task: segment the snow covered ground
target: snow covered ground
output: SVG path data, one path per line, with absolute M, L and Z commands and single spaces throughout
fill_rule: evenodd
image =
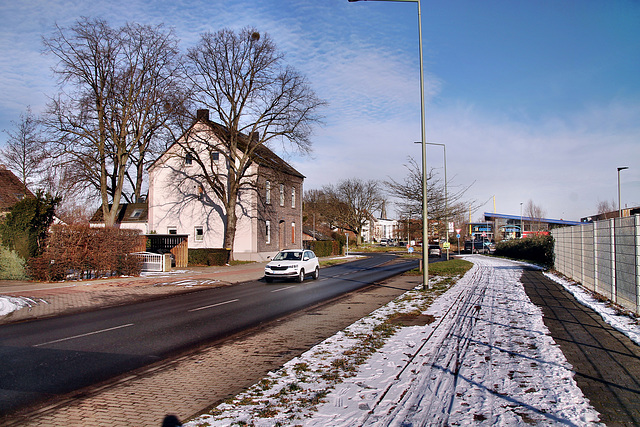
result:
M 543 324 L 541 311 L 529 300 L 520 281 L 522 265 L 511 261 L 479 256 L 468 256 L 475 266 L 449 290 L 432 303 L 423 291 L 411 291 L 291 361 L 245 392 L 186 425 L 192 427 L 201 426 L 252 425 L 357 426 L 476 425 L 597 425 L 599 417 L 575 383 L 571 367 Z M 391 315 L 417 311 L 433 317 L 434 321 L 428 324 L 393 329 L 388 321 Z

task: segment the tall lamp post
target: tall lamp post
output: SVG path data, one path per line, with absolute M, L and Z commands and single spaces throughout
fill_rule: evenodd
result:
M 620 175 L 620 171 L 623 170 L 628 169 L 628 167 L 619 167 L 617 168 L 618 176 L 618 198 L 619 214 L 619 218 L 623 217 L 622 216 L 621 203 L 621 194 Z
M 420 0 L 348 0 L 349 2 L 366 1 L 408 2 L 417 4 L 419 37 L 420 94 L 421 98 L 421 132 L 422 154 L 422 191 L 423 207 L 422 205 L 423 215 L 423 237 L 422 252 L 423 274 L 423 287 L 430 288 L 428 276 L 428 223 L 427 200 L 427 181 L 426 158 L 426 135 L 425 112 L 426 108 L 425 101 L 425 91 L 424 76 L 423 57 L 422 34 L 421 9 L 421 5 Z
M 448 209 L 448 193 L 447 174 L 446 145 L 441 143 L 425 143 L 429 145 L 443 146 L 444 160 L 444 169 L 445 191 L 445 214 L 446 236 L 446 242 L 449 243 L 449 223 L 448 218 L 449 220 Z M 447 245 L 447 260 L 449 260 L 449 248 Z

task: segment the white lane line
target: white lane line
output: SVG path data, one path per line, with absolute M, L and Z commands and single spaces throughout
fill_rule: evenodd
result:
M 293 286 L 290 286 L 274 290 L 271 291 L 271 293 L 279 292 L 282 291 L 295 287 L 295 286 L 291 285 Z
M 32 347 L 37 347 L 46 345 L 65 341 L 69 340 L 88 336 L 101 333 L 119 329 L 135 325 L 132 323 L 127 324 L 114 327 L 96 331 L 78 335 L 60 339 L 47 342 L 39 344 L 36 344 Z
M 188 312 L 193 312 L 210 308 L 227 304 L 239 301 L 239 299 L 234 299 L 228 301 L 210 305 L 197 308 L 188 310 Z

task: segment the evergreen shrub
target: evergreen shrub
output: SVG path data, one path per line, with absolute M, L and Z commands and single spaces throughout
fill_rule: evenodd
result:
M 520 260 L 524 260 L 547 266 L 552 266 L 554 262 L 554 240 L 552 236 L 540 235 L 518 239 L 508 240 L 497 243 L 494 255 L 501 256 Z
M 0 280 L 22 280 L 26 279 L 25 268 L 25 260 L 19 256 L 16 252 L 0 246 Z
M 312 250 L 318 257 L 322 257 L 339 255 L 342 253 L 343 243 L 337 240 L 331 241 L 304 241 L 304 248 L 307 249 Z
M 188 266 L 219 266 L 228 264 L 230 256 L 230 250 L 222 248 L 209 248 L 205 249 L 188 249 Z

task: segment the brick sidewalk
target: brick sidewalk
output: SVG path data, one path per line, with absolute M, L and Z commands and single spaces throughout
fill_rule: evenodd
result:
M 533 303 L 542 309 L 544 322 L 567 359 L 573 365 L 577 384 L 594 407 L 601 415 L 600 420 L 609 426 L 640 426 L 640 347 L 624 335 L 605 322 L 599 314 L 577 302 L 562 286 L 544 276 L 541 272 L 524 270 L 522 279 L 526 292 Z

